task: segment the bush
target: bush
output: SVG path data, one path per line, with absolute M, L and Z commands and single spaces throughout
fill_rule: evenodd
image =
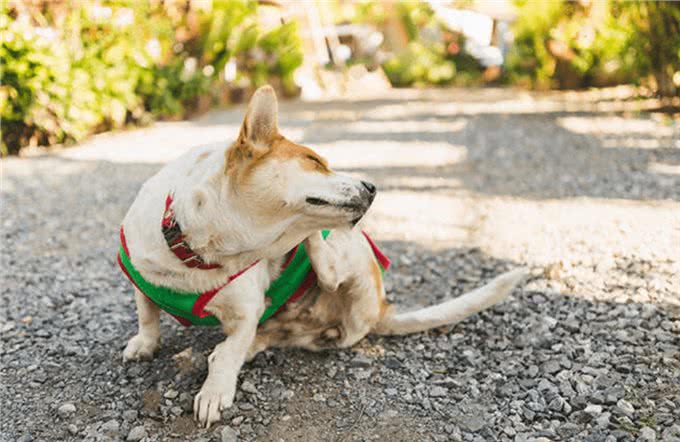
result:
M 222 101 L 230 81 L 236 81 L 239 87 L 247 87 L 278 79 L 289 94 L 294 92 L 293 73 L 303 60 L 295 23 L 287 23 L 264 33 L 257 24 L 257 2 L 242 0 L 217 1 L 207 10 L 189 4 L 181 6 L 161 2 L 149 4 L 145 2 L 113 3 L 109 6 L 89 2 L 47 3 L 34 7 L 0 5 L 0 57 L 3 61 L 0 73 L 0 117 L 2 121 L 2 154 L 19 152 L 20 147 L 77 141 L 91 133 L 132 123 L 145 122 L 157 117 L 175 118 Z M 225 66 L 231 62 L 235 78 L 225 78 Z
M 393 86 L 402 86 L 436 84 L 445 84 L 451 82 L 455 76 L 456 70 L 455 64 L 451 61 L 447 60 L 441 55 L 443 49 L 425 45 L 420 42 L 413 41 L 408 44 L 407 48 L 386 62 L 383 66 L 383 68 Z
M 470 84 L 476 82 L 480 75 L 482 70 L 478 62 L 462 50 L 465 42 L 462 34 L 448 31 L 439 22 L 430 6 L 423 2 L 401 2 L 394 5 L 409 40 L 407 47 L 397 53 L 383 64 L 383 68 L 393 86 L 422 86 L 430 84 L 441 85 L 456 83 Z
M 513 25 L 515 40 L 507 59 L 506 75 L 509 82 L 541 89 L 553 87 L 572 88 L 630 83 L 639 83 L 650 75 L 654 75 L 658 91 L 663 95 L 672 95 L 677 93 L 672 80 L 674 73 L 680 70 L 680 10 L 680 4 L 671 2 L 620 2 L 594 1 L 589 3 L 556 1 L 538 2 L 527 0 L 517 0 L 516 4 L 519 10 L 518 18 Z

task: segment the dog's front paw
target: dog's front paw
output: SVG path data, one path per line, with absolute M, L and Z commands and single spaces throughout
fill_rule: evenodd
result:
M 208 428 L 214 423 L 221 419 L 221 411 L 231 406 L 233 402 L 235 391 L 223 383 L 217 382 L 212 382 L 210 376 L 205 382 L 200 391 L 195 397 L 194 402 L 194 417 L 202 427 Z
M 152 359 L 154 353 L 157 349 L 159 344 L 159 339 L 139 334 L 137 334 L 129 340 L 127 345 L 123 353 L 123 358 L 124 362 L 136 360 L 145 360 Z

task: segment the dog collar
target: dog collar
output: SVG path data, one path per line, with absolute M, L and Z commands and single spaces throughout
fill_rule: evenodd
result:
M 174 211 L 171 206 L 173 201 L 172 195 L 168 194 L 165 204 L 165 209 L 162 220 L 161 227 L 163 235 L 168 246 L 175 256 L 182 261 L 184 265 L 190 268 L 198 268 L 203 270 L 207 270 L 221 268 L 221 264 L 206 263 L 202 257 L 192 250 L 192 249 L 186 241 L 180 226 L 175 217 Z

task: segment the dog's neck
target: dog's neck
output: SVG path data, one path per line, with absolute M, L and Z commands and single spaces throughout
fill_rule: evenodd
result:
M 285 220 L 269 225 L 263 225 L 251 216 L 240 202 L 238 193 L 229 187 L 228 179 L 223 175 L 224 165 L 219 163 L 210 173 L 181 189 L 177 189 L 174 196 L 173 207 L 177 219 L 188 244 L 205 262 L 219 264 L 226 270 L 233 273 L 255 261 L 263 259 L 278 260 L 312 233 L 299 228 L 291 229 L 292 220 Z

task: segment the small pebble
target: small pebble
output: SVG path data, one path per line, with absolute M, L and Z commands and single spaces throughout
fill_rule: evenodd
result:
M 67 417 L 76 412 L 76 408 L 74 404 L 70 403 L 66 403 L 61 406 L 60 406 L 58 410 L 58 414 L 63 418 Z
M 248 381 L 244 381 L 241 385 L 241 389 L 246 392 L 252 394 L 257 394 L 258 392 L 257 387 L 256 389 L 255 385 Z
M 220 433 L 222 442 L 237 442 L 238 440 L 238 435 L 236 431 L 230 427 L 229 426 L 225 426 Z
M 127 441 L 136 442 L 141 440 L 146 437 L 147 437 L 147 433 L 145 428 L 143 425 L 139 425 L 132 428 L 129 432 L 126 439 Z
M 102 424 L 100 428 L 101 431 L 107 433 L 117 433 L 120 429 L 120 425 L 118 421 L 114 419 L 111 419 Z

